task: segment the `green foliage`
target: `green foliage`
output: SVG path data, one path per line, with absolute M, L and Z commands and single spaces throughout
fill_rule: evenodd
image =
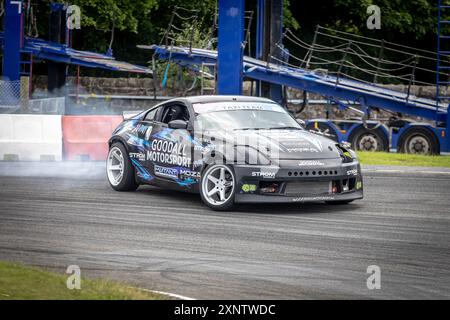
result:
M 290 9 L 290 0 L 284 0 L 283 14 L 284 24 L 285 27 L 290 28 L 293 30 L 298 30 L 300 29 L 300 25 L 298 21 L 295 18 L 293 14 Z
M 363 152 L 361 151 L 356 153 L 358 153 L 358 157 L 360 161 L 363 165 L 376 165 L 399 166 L 406 166 L 429 167 L 450 167 L 450 156 L 433 156 L 423 155 L 405 154 L 397 153 L 375 152 Z
M 283 22 L 285 26 L 295 31 L 300 38 L 311 41 L 315 26 L 319 24 L 340 30 L 400 43 L 407 45 L 434 50 L 436 41 L 436 24 L 437 16 L 435 0 L 322 0 L 304 0 L 300 1 L 284 0 Z M 207 35 L 213 23 L 217 0 L 192 1 L 184 0 L 142 0 L 138 1 L 126 0 L 72 0 L 68 3 L 79 5 L 82 13 L 82 29 L 73 33 L 73 46 L 78 49 L 106 52 L 111 39 L 111 30 L 114 25 L 115 33 L 113 47 L 114 54 L 117 58 L 139 64 L 147 64 L 151 56 L 150 52 L 138 49 L 135 45 L 159 43 L 162 35 L 169 23 L 172 12 L 176 6 L 199 10 L 196 28 L 197 35 Z M 49 5 L 53 0 L 31 0 L 35 5 L 39 32 L 42 38 L 48 34 L 48 21 Z M 368 30 L 366 26 L 368 15 L 366 10 L 370 4 L 376 4 L 381 8 L 382 30 Z M 256 11 L 256 0 L 246 0 L 246 9 Z M 95 72 L 98 76 L 99 70 L 92 71 L 84 68 L 82 72 Z M 252 29 L 255 33 L 256 15 L 255 13 Z
M 367 32 L 366 23 L 368 15 L 366 11 L 368 6 L 373 5 L 379 6 L 381 10 L 382 25 L 382 29 L 392 31 L 395 36 L 401 41 L 401 34 L 407 34 L 412 36 L 416 39 L 420 39 L 430 32 L 433 32 L 436 25 L 436 12 L 434 8 L 436 5 L 434 1 L 428 0 L 411 0 L 407 1 L 397 0 L 379 0 L 375 1 L 371 0 L 352 1 L 348 0 L 336 0 L 333 7 L 345 9 L 346 14 L 340 15 L 335 25 L 340 27 L 348 32 L 363 33 Z M 340 13 L 345 10 L 339 10 Z
M 86 27 L 92 27 L 101 30 L 110 30 L 114 22 L 115 27 L 119 30 L 126 30 L 137 33 L 139 21 L 144 19 L 149 16 L 150 13 L 158 7 L 158 0 L 142 0 L 138 1 L 122 0 L 73 0 L 69 3 L 80 6 L 82 13 L 82 25 Z
M 172 12 L 176 6 L 191 9 L 199 10 L 198 29 L 204 33 L 211 27 L 216 9 L 217 0 L 194 1 L 182 0 L 142 0 L 138 1 L 124 0 L 71 0 L 70 4 L 78 5 L 81 9 L 82 17 L 81 21 L 82 29 L 74 33 L 74 44 L 77 48 L 106 51 L 109 43 L 111 30 L 113 26 L 118 34 L 116 38 L 123 37 L 133 41 L 126 41 L 128 51 L 127 55 L 134 56 L 130 50 L 135 51 L 134 45 L 143 43 L 147 44 L 160 42 L 158 38 L 167 27 Z M 40 35 L 47 35 L 48 23 L 49 4 L 55 0 L 48 0 L 38 1 L 34 1 L 37 14 Z M 285 0 L 284 19 L 286 25 L 294 29 L 300 27 L 288 8 L 289 0 Z
M 414 44 L 414 42 L 423 40 L 434 41 L 429 37 L 436 34 L 437 17 L 436 2 L 435 0 L 359 0 L 305 0 L 293 2 L 291 6 L 292 15 L 296 18 L 303 30 L 312 31 L 317 24 L 334 28 L 344 31 L 375 37 L 397 42 Z M 380 7 L 381 11 L 381 30 L 369 30 L 366 25 L 367 17 L 368 19 L 367 8 L 371 5 L 376 5 Z
M 48 272 L 40 268 L 29 267 L 23 265 L 0 261 L 0 300 L 145 300 L 162 300 L 167 298 L 167 297 L 135 289 L 120 283 L 102 280 L 81 279 L 81 290 L 68 290 L 66 284 L 68 274 Z

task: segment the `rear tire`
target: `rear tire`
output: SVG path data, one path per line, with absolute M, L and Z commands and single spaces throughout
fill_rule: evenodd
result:
M 419 127 L 409 129 L 400 137 L 399 144 L 398 152 L 403 153 L 413 154 L 436 155 L 440 154 L 439 142 L 435 135 L 428 129 Z
M 108 180 L 112 188 L 117 191 L 133 191 L 137 189 L 139 185 L 136 181 L 134 168 L 130 160 L 127 152 L 123 144 L 117 142 L 112 144 L 109 151 L 107 161 L 107 174 Z
M 202 200 L 206 205 L 214 210 L 221 211 L 227 211 L 232 209 L 235 205 L 234 201 L 236 188 L 236 180 L 233 168 L 232 166 L 223 164 L 209 164 L 204 170 L 201 176 L 200 187 L 200 193 Z
M 389 152 L 389 143 L 388 138 L 381 128 L 373 129 L 374 130 L 367 129 L 362 126 L 356 129 L 351 135 L 350 141 L 354 150 L 363 151 L 378 151 Z

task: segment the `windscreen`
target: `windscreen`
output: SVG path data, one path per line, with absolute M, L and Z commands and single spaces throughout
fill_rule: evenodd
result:
M 196 114 L 196 123 L 206 130 L 218 129 L 231 130 L 256 130 L 267 129 L 290 128 L 296 128 L 301 129 L 301 127 L 293 117 L 280 106 L 274 103 L 242 102 L 220 102 L 218 103 L 194 104 L 194 110 Z

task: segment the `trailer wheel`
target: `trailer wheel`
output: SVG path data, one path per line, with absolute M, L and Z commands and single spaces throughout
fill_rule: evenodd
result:
M 422 127 L 414 127 L 407 130 L 400 138 L 398 151 L 401 153 L 415 154 L 436 155 L 440 153 L 439 142 L 437 138 L 429 129 Z
M 361 151 L 389 151 L 389 142 L 388 138 L 384 132 L 381 128 L 373 129 L 368 129 L 363 126 L 359 127 L 351 134 L 350 139 L 353 149 Z
M 336 130 L 333 127 L 326 123 L 321 122 L 317 122 L 317 130 L 315 127 L 315 122 L 309 122 L 306 126 L 306 130 L 310 130 L 317 131 L 330 135 L 330 137 L 329 138 L 337 142 L 338 142 L 338 138 Z

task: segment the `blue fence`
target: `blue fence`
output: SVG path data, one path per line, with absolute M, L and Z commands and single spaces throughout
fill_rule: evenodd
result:
M 15 106 L 19 104 L 20 98 L 20 81 L 6 81 L 0 80 L 0 106 Z

